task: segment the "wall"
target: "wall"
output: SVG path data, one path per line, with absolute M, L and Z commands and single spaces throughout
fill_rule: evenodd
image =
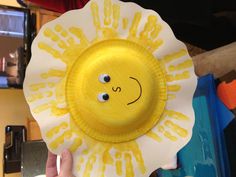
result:
M 2 171 L 3 166 L 2 162 L 3 156 L 2 157 L 3 151 L 3 145 L 5 141 L 5 134 L 4 130 L 6 125 L 26 125 L 26 122 L 27 118 L 32 118 L 27 104 L 24 98 L 23 91 L 19 89 L 0 89 L 0 175 L 1 177 L 3 173 Z M 16 175 L 14 177 L 18 176 L 20 175 Z
M 2 157 L 3 151 L 3 145 L 5 141 L 5 139 L 4 130 L 6 125 L 26 125 L 26 118 L 32 118 L 31 114 L 30 113 L 26 102 L 25 101 L 22 90 L 8 89 L 4 90 L 0 88 L 0 176 L 2 176 L 3 172 L 3 166 L 2 162 L 3 156 Z M 0 5 L 5 5 L 19 7 L 21 6 L 15 1 L 17 0 L 0 0 Z M 15 173 L 17 174 L 13 174 L 5 175 L 5 177 L 21 177 L 20 173 Z
M 20 7 L 20 6 L 17 2 L 16 0 L 0 0 L 0 4 L 2 5 L 6 5 L 11 6 Z

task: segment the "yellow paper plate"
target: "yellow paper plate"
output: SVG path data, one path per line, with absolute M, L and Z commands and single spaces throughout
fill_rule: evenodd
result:
M 168 25 L 164 22 L 156 12 L 144 9 L 133 3 L 124 3 L 117 0 L 91 0 L 83 9 L 67 12 L 57 19 L 43 26 L 32 45 L 32 58 L 27 70 L 24 85 L 24 93 L 33 115 L 39 124 L 43 137 L 48 147 L 53 152 L 59 154 L 67 147 L 73 152 L 74 162 L 74 172 L 75 176 L 94 177 L 100 176 L 113 177 L 119 176 L 136 177 L 148 176 L 156 169 L 164 166 L 172 161 L 176 154 L 191 138 L 194 119 L 192 104 L 193 93 L 196 86 L 196 78 L 194 74 L 192 61 L 184 44 L 176 39 Z

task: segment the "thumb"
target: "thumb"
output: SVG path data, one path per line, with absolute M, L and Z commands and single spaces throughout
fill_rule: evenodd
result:
M 60 172 L 59 176 L 62 177 L 71 177 L 73 176 L 72 172 L 73 164 L 73 159 L 72 155 L 69 150 L 64 150 L 62 153 L 61 165 Z

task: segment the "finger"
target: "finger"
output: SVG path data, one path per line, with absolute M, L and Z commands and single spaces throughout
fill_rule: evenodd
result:
M 48 157 L 46 165 L 46 177 L 56 177 L 58 174 L 57 170 L 56 163 L 57 156 L 53 154 L 49 151 L 48 152 Z
M 61 162 L 60 176 L 73 176 L 72 173 L 73 163 L 73 159 L 72 155 L 69 150 L 64 150 L 62 154 L 62 162 L 61 160 L 62 164 Z

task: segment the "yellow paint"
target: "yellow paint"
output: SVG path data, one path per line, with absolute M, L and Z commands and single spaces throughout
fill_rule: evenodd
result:
M 155 15 L 152 15 L 148 16 L 148 21 L 145 25 L 143 30 L 140 35 L 141 37 L 145 39 L 145 41 L 148 41 L 149 33 L 154 30 L 155 26 L 152 24 L 156 24 L 157 22 L 157 17 Z
M 128 19 L 127 18 L 123 18 L 122 23 L 122 27 L 125 31 L 127 29 L 128 25 Z
M 72 136 L 72 132 L 70 131 L 65 131 L 62 135 L 58 137 L 49 144 L 49 147 L 54 150 L 55 150 L 61 145 L 64 143 L 65 139 L 70 139 Z
M 84 162 L 84 158 L 81 156 L 80 155 L 79 159 L 76 164 L 76 170 L 79 171 L 81 170 L 81 167 Z
M 47 91 L 43 94 L 45 94 L 45 97 L 50 97 L 54 94 L 53 93 L 52 91 Z
M 182 49 L 178 51 L 171 54 L 166 55 L 162 60 L 163 62 L 168 63 L 173 61 L 174 60 L 180 59 L 179 58 L 184 56 L 188 54 L 187 50 L 186 49 Z
M 46 52 L 50 54 L 55 58 L 61 58 L 62 56 L 58 50 L 57 52 L 57 50 L 52 48 L 52 47 L 47 44 L 43 42 L 39 42 L 38 45 L 39 48 L 46 51 Z
M 64 29 L 63 28 L 61 25 L 57 24 L 57 26 L 56 24 L 54 28 L 55 30 L 55 31 L 59 33 L 60 32 Z
M 176 92 L 180 91 L 181 87 L 180 85 L 168 85 L 168 91 L 172 92 Z
M 109 147 L 104 151 L 103 156 L 103 162 L 104 164 L 108 164 L 112 165 L 114 162 L 114 161 L 109 152 L 110 151 L 110 147 Z
M 80 157 L 79 162 L 79 163 L 83 163 L 84 162 L 84 158 L 82 157 Z
M 110 25 L 111 23 L 111 19 L 112 9 L 112 5 L 111 0 L 104 0 L 104 24 L 106 25 Z
M 77 164 L 76 166 L 76 170 L 79 172 L 81 168 L 81 164 Z
M 67 42 L 70 46 L 75 45 L 76 45 L 75 42 L 74 38 L 70 37 L 67 39 Z
M 88 159 L 87 163 L 86 164 L 85 170 L 83 176 L 84 177 L 90 177 L 91 172 L 93 168 L 94 163 L 96 162 L 96 156 L 95 155 L 91 155 Z
M 31 94 L 28 98 L 27 96 L 27 101 L 29 102 L 33 102 L 37 100 L 42 99 L 44 97 L 42 93 L 36 93 L 32 95 Z
M 132 175 L 132 173 L 134 170 L 132 164 L 132 155 L 138 166 L 139 169 L 142 174 L 145 174 L 146 170 L 146 169 L 142 155 L 141 151 L 138 146 L 138 144 L 134 141 L 130 142 L 126 144 L 102 144 L 104 145 L 99 147 L 101 148 L 96 148 L 94 149 L 96 142 L 92 141 L 88 148 L 81 153 L 88 156 L 88 152 L 92 152 L 89 149 L 90 145 L 94 150 L 93 152 L 89 157 L 86 162 L 84 162 L 84 160 L 79 159 L 76 166 L 77 170 L 80 170 L 81 168 L 82 163 L 87 163 L 86 164 L 85 171 L 87 171 L 83 173 L 83 176 L 89 176 L 95 161 L 94 157 L 98 157 L 102 160 L 99 164 L 99 168 L 98 175 L 103 177 L 105 176 L 104 174 L 106 170 L 106 166 L 114 165 L 116 169 L 116 173 L 120 176 L 124 174 L 128 175 Z M 110 151 L 113 147 L 116 152 L 113 158 L 113 156 Z M 123 164 L 126 168 L 123 168 Z M 125 161 L 127 163 L 122 163 Z M 127 165 L 126 164 L 128 164 L 128 168 Z
M 51 103 L 46 103 L 35 107 L 34 109 L 33 107 L 33 112 L 36 114 L 38 114 L 46 110 L 51 108 Z
M 56 102 L 54 102 L 55 104 L 53 106 L 57 103 L 65 103 L 65 81 L 64 79 L 60 81 L 55 88 L 55 90 Z
M 45 32 L 45 37 L 52 39 L 53 38 L 59 37 L 59 41 L 58 39 L 56 42 L 60 48 L 65 51 L 62 51 L 55 49 L 51 46 L 43 42 L 38 42 L 38 47 L 43 50 L 50 54 L 55 58 L 59 59 L 63 62 L 67 64 L 67 66 L 68 66 L 75 61 L 74 60 L 78 58 L 78 57 L 88 45 L 89 42 L 81 29 L 76 27 L 71 27 L 69 28 L 69 32 L 79 39 L 80 43 L 76 43 L 74 39 L 68 34 L 68 32 L 59 25 L 57 25 L 53 28 L 55 28 L 55 32 L 49 29 L 48 28 L 46 34 Z M 62 38 L 64 36 L 64 40 L 66 41 L 61 40 L 58 35 L 56 35 L 57 31 L 62 31 L 61 33 L 60 34 Z M 54 72 L 53 74 L 61 76 L 64 71 L 59 71 L 56 73 Z M 48 77 L 48 76 L 44 74 L 43 77 Z M 65 34 L 62 37 L 62 32 Z
M 82 144 L 82 140 L 80 138 L 76 138 L 73 140 L 73 144 L 69 147 L 71 148 L 69 148 L 72 153 L 76 152 L 76 151 Z
M 98 8 L 98 4 L 94 2 L 92 2 L 91 5 L 91 10 L 93 18 L 94 26 L 97 28 L 95 29 L 100 29 L 101 25 L 100 26 L 99 12 L 98 14 L 99 9 Z
M 193 63 L 191 59 L 187 59 L 189 60 L 186 60 L 183 62 L 176 65 L 171 65 L 168 67 L 169 71 L 176 71 L 183 70 L 189 68 L 193 66 Z
M 56 83 L 52 82 L 49 82 L 47 83 L 48 87 L 52 88 L 56 86 Z
M 84 49 L 85 48 L 89 45 L 89 42 L 87 38 L 82 30 L 82 29 L 74 27 L 70 27 L 72 28 L 69 28 L 69 31 L 73 34 L 79 39 L 80 39 L 80 40 L 81 47 L 82 45 Z M 81 53 L 78 51 L 77 51 L 77 52 Z
M 121 152 L 116 152 L 116 155 L 115 155 L 117 159 L 120 159 L 122 157 Z
M 190 118 L 185 115 L 179 112 L 178 112 L 171 110 L 165 110 L 164 113 L 164 115 L 168 116 L 177 120 L 186 120 L 184 121 L 188 120 L 190 120 L 188 119 Z
M 134 18 L 132 22 L 131 28 L 129 30 L 129 35 L 128 39 L 132 39 L 136 37 L 137 32 L 139 23 L 140 23 L 142 15 L 141 12 L 136 12 Z
M 68 113 L 69 112 L 68 108 L 60 108 L 58 107 L 56 102 L 54 101 L 51 102 L 42 104 L 33 108 L 33 112 L 36 114 L 38 114 L 49 109 L 51 110 L 51 114 L 54 116 L 58 116 L 56 117 L 62 116 Z
M 33 91 L 39 91 L 41 89 L 45 88 L 47 84 L 45 83 L 36 83 L 38 84 L 33 84 L 29 85 L 30 90 Z
M 156 141 L 159 142 L 161 142 L 161 140 L 160 136 L 159 136 L 155 133 L 152 131 L 150 131 L 145 134 L 145 135 L 149 137 L 150 138 L 151 138 Z
M 106 5 L 104 8 L 104 27 L 101 27 L 99 14 L 98 11 L 99 11 L 98 4 L 94 2 L 91 3 L 91 10 L 93 18 L 94 25 L 96 29 L 97 33 L 97 35 L 93 41 L 91 42 L 94 43 L 95 43 L 102 39 L 109 39 L 116 38 L 118 35 L 116 29 L 117 28 L 119 24 L 120 12 L 120 6 L 116 4 L 113 4 L 112 6 L 111 0 L 104 0 L 104 5 Z M 113 22 L 112 25 L 112 27 L 110 27 L 111 22 Z M 111 16 L 113 14 L 112 18 L 111 20 Z
M 150 52 L 154 52 L 156 50 L 163 44 L 163 40 L 159 39 L 157 39 L 157 40 L 153 42 L 151 41 L 149 41 L 149 45 L 150 49 L 149 48 Z
M 61 36 L 66 37 L 68 36 L 67 30 L 66 32 L 65 30 L 61 32 Z
M 149 15 L 146 23 L 142 32 L 138 36 L 137 33 L 138 27 L 141 20 L 142 16 L 141 12 L 136 12 L 131 26 L 129 30 L 129 33 L 128 40 L 130 40 L 140 44 L 147 48 L 151 53 L 158 49 L 163 43 L 163 40 L 159 39 L 156 39 L 161 29 L 160 25 L 157 24 L 157 17 L 153 15 Z
M 44 35 L 49 38 L 53 41 L 57 43 L 57 44 L 61 49 L 65 49 L 68 48 L 68 47 L 64 41 L 60 39 L 60 38 L 55 32 L 48 28 L 46 30 L 45 28 Z
M 189 71 L 185 71 L 179 74 L 173 75 L 167 75 L 167 82 L 171 82 L 175 81 L 182 80 L 190 78 L 190 72 Z
M 99 172 L 99 177 L 105 177 L 106 166 L 103 162 L 101 165 L 101 168 L 99 170 L 100 174 Z
M 119 25 L 120 13 L 120 6 L 116 4 L 114 4 L 113 7 L 113 23 L 112 27 L 115 29 L 117 29 Z
M 183 128 L 182 128 L 176 124 L 169 120 L 167 120 L 166 122 L 165 120 L 165 125 L 170 128 L 176 133 L 180 136 L 182 137 L 186 137 L 188 134 L 187 130 Z
M 68 113 L 69 113 L 69 109 L 67 107 L 65 108 L 59 108 L 56 102 L 55 102 L 51 104 L 51 111 L 52 115 L 59 117 L 64 115 Z
M 62 131 L 68 128 L 68 123 L 64 122 L 63 122 L 57 126 L 55 126 L 46 133 L 46 137 L 51 139 L 52 137 L 59 133 L 59 131 Z
M 150 34 L 153 30 L 154 32 L 155 26 L 155 25 L 157 22 L 157 17 L 153 15 L 149 15 L 151 16 L 148 16 L 148 20 L 144 27 L 143 31 L 140 34 L 140 39 L 142 40 L 143 44 L 144 45 L 148 46 L 149 44 L 151 47 L 155 47 L 154 46 L 152 43 L 154 42 L 155 44 L 155 39 L 150 40 L 149 37 Z M 158 46 L 160 45 L 158 44 L 157 44 Z M 160 40 L 159 42 L 161 42 Z
M 122 174 L 122 161 L 121 160 L 117 160 L 116 163 L 116 171 L 117 175 L 122 176 L 123 172 Z
M 157 38 L 162 28 L 160 24 L 156 24 L 158 25 L 154 26 L 154 29 L 151 33 L 151 38 L 153 39 Z
M 132 158 L 130 154 L 126 153 L 125 156 L 126 170 L 126 177 L 134 177 L 134 173 L 133 169 Z
M 51 39 L 52 41 L 56 42 L 56 41 L 60 40 L 59 36 L 54 33 L 50 28 L 46 28 L 48 29 L 45 29 L 43 34 L 47 37 Z
M 142 174 L 145 174 L 146 170 L 146 168 L 144 164 L 144 161 L 142 157 L 142 154 L 137 143 L 135 142 L 133 142 L 129 145 L 132 147 L 130 147 L 137 162 L 140 170 Z
M 167 138 L 172 141 L 177 141 L 177 137 L 173 136 L 168 130 L 167 132 L 163 126 L 158 126 L 158 131 L 161 133 Z
M 89 153 L 88 149 L 86 149 L 82 151 L 82 154 L 87 155 Z
M 168 95 L 168 100 L 171 100 L 176 99 L 176 95 L 174 94 L 168 94 L 167 97 Z
M 43 79 L 46 79 L 50 77 L 57 77 L 61 78 L 65 76 L 65 72 L 60 70 L 55 69 L 51 69 L 46 73 L 42 73 L 41 76 Z

